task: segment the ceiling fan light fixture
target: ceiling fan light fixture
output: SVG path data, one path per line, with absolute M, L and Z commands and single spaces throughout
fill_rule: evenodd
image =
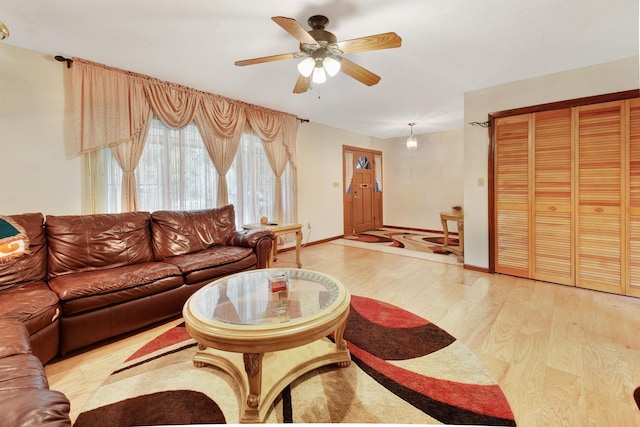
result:
M 335 76 L 340 70 L 341 65 L 340 61 L 339 61 L 332 57 L 328 56 L 324 58 L 323 63 L 324 68 L 327 74 L 331 77 Z
M 313 75 L 312 80 L 315 83 L 320 84 L 326 82 L 327 79 L 325 71 L 323 67 L 321 65 L 320 67 L 316 66 L 313 71 Z
M 410 129 L 410 137 L 407 139 L 406 144 L 407 149 L 412 150 L 416 149 L 417 147 L 417 140 L 413 135 L 413 127 L 416 123 L 409 123 Z
M 309 77 L 313 73 L 315 66 L 315 61 L 312 57 L 308 57 L 299 63 L 297 67 L 300 74 L 305 77 Z

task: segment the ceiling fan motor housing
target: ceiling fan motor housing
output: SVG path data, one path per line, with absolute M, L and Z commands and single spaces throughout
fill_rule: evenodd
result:
M 321 47 L 325 48 L 331 44 L 337 43 L 337 38 L 334 34 L 330 32 L 325 30 L 326 25 L 329 23 L 329 19 L 322 15 L 314 15 L 309 18 L 307 22 L 312 29 L 308 31 L 311 36 L 316 40 Z

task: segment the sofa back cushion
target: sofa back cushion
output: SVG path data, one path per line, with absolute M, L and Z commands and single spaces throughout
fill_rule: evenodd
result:
M 174 256 L 188 254 L 209 248 L 216 245 L 225 244 L 229 238 L 235 234 L 235 214 L 233 205 L 228 205 L 220 208 L 195 211 L 157 211 L 152 214 L 152 226 L 153 244 L 156 260 L 162 260 Z
M 48 265 L 49 279 L 74 272 L 89 271 L 153 261 L 153 253 L 150 230 L 150 214 L 146 212 L 127 212 L 129 213 L 63 216 L 47 216 L 45 227 L 49 246 L 48 257 Z
M 46 280 L 47 266 L 47 245 L 44 227 L 44 216 L 40 213 L 28 213 L 23 214 L 7 216 L 24 229 L 29 240 L 28 252 L 20 257 L 1 263 L 0 264 L 0 290 L 20 283 Z

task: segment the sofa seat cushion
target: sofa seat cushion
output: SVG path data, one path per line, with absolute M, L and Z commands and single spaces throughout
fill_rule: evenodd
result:
M 253 254 L 253 250 L 250 248 L 230 246 L 215 246 L 215 247 L 186 255 L 177 256 L 165 259 L 165 262 L 170 263 L 178 267 L 183 274 L 191 273 L 191 272 L 233 263 L 249 257 Z
M 31 353 L 31 345 L 29 333 L 23 323 L 21 321 L 4 319 L 0 321 L 0 337 L 3 337 L 0 341 L 0 359 L 18 354 L 26 354 Z
M 65 316 L 127 301 L 162 292 L 182 286 L 184 282 L 179 268 L 171 264 L 158 262 L 150 262 L 102 270 L 90 271 L 57 277 L 49 281 L 49 285 L 58 295 L 61 299 Z
M 54 322 L 60 316 L 60 308 L 58 296 L 43 282 L 21 283 L 10 288 L 3 289 L 0 293 L 0 318 L 5 318 L 18 320 L 24 323 L 30 335 L 44 328 Z
M 248 248 L 231 246 L 216 246 L 205 250 L 185 255 L 177 256 L 165 259 L 165 262 L 176 265 L 184 275 L 186 284 L 190 284 L 199 283 L 206 280 L 237 272 L 251 268 L 255 268 L 256 262 L 256 257 L 252 249 Z
M 18 354 L 0 359 L 0 400 L 3 400 L 23 391 L 32 390 L 47 390 L 49 387 L 43 366 L 38 358 L 32 354 Z

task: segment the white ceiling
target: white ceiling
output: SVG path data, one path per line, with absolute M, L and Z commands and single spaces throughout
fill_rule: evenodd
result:
M 416 122 L 414 134 L 463 128 L 463 93 L 504 83 L 638 55 L 638 0 L 305 0 L 0 0 L 0 20 L 10 28 L 11 36 L 4 43 L 45 53 L 48 61 L 55 55 L 75 56 L 296 115 L 318 123 L 380 138 L 407 136 L 409 122 Z M 297 77 L 296 59 L 239 67 L 233 65 L 236 60 L 298 51 L 298 42 L 270 19 L 274 15 L 294 18 L 306 29 L 308 16 L 322 14 L 330 19 L 327 29 L 343 40 L 394 31 L 403 39 L 401 48 L 347 55 L 349 59 L 381 76 L 380 84 L 368 87 L 342 73 L 304 94 L 292 94 Z

